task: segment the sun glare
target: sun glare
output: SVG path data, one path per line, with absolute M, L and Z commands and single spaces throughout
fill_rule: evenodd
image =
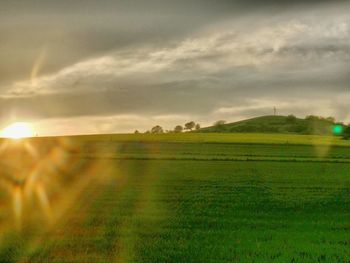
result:
M 32 137 L 34 134 L 34 132 L 31 124 L 23 122 L 16 122 L 4 128 L 1 132 L 1 137 L 16 139 L 24 138 L 28 137 Z

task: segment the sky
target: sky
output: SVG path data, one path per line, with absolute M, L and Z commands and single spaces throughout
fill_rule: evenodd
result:
M 293 114 L 300 117 L 311 115 L 334 116 L 339 121 L 350 122 L 349 102 L 350 96 L 350 1 L 330 0 L 317 1 L 285 0 L 180 0 L 176 1 L 156 0 L 129 0 L 43 1 L 35 0 L 17 1 L 1 0 L 0 14 L 0 128 L 16 121 L 32 122 L 39 135 L 87 134 L 94 133 L 122 133 L 148 130 L 158 124 L 169 130 L 192 120 L 206 126 L 218 120 L 235 121 L 256 116 L 272 114 L 274 106 L 281 115 Z

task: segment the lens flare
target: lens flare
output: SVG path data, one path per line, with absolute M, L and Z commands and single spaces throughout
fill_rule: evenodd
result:
M 344 129 L 343 125 L 342 125 L 336 124 L 338 125 L 334 125 L 332 128 L 334 136 L 335 135 L 340 135 L 342 134 Z
M 21 228 L 22 208 L 22 192 L 20 186 L 16 185 L 13 189 L 13 207 L 15 218 L 15 224 L 17 229 L 19 229 Z
M 29 137 L 33 137 L 34 135 L 34 133 L 32 125 L 28 123 L 24 122 L 16 122 L 4 128 L 1 133 L 1 137 L 16 139 L 19 139 Z

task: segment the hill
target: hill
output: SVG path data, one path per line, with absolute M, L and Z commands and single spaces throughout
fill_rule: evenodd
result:
M 304 119 L 298 118 L 292 115 L 288 116 L 272 116 L 268 115 L 231 123 L 214 125 L 212 126 L 203 128 L 197 131 L 201 133 L 272 133 L 295 134 L 322 135 L 331 135 L 333 132 L 333 127 L 335 124 L 334 118 L 326 118 L 314 116 L 309 116 Z

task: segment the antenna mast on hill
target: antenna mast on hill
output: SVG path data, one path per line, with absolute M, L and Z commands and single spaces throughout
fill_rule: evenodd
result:
M 273 108 L 274 114 L 275 117 L 277 114 L 277 108 L 275 107 Z

